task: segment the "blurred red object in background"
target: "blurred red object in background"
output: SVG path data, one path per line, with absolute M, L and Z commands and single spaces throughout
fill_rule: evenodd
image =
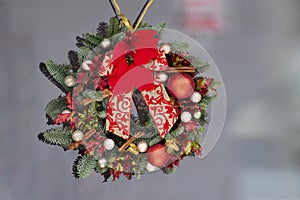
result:
M 223 27 L 223 7 L 222 0 L 182 0 L 183 2 L 183 9 L 184 9 L 183 13 L 184 21 L 183 19 L 184 26 L 187 30 L 192 31 L 221 31 Z

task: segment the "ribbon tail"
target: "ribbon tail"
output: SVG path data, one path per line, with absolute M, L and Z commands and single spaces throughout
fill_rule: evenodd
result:
M 113 94 L 109 99 L 108 104 L 106 124 L 106 130 L 124 139 L 128 139 L 130 136 L 130 116 L 132 108 L 132 91 L 130 91 L 130 92 L 118 94 Z
M 176 111 L 163 85 L 161 84 L 155 84 L 154 87 L 155 88 L 153 91 L 149 91 L 145 90 L 141 92 L 149 109 L 151 115 L 153 119 L 161 138 L 165 137 L 176 122 L 178 118 Z

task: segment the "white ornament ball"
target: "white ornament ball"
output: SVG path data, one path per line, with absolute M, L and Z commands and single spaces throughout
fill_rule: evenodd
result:
M 65 110 L 61 113 L 64 114 L 70 114 L 72 112 L 69 110 Z
M 100 44 L 101 47 L 105 49 L 107 49 L 109 46 L 110 48 L 111 42 L 109 39 L 104 39 Z
M 171 48 L 170 45 L 165 43 L 165 44 L 162 45 L 160 49 L 163 51 L 164 51 L 165 54 L 169 54 L 171 52 Z
M 112 150 L 114 148 L 115 144 L 113 140 L 111 139 L 106 139 L 103 144 L 106 150 Z
M 64 80 L 65 85 L 68 87 L 73 87 L 76 83 L 76 79 L 72 76 L 66 76 Z
M 93 64 L 94 63 L 90 60 L 86 60 L 82 62 L 84 63 L 81 64 L 81 68 L 86 71 L 89 71 L 90 69 L 89 64 Z
M 140 153 L 145 153 L 146 152 L 148 148 L 148 144 L 144 141 L 140 141 L 142 142 L 139 142 L 137 146 Z
M 152 165 L 151 163 L 147 163 L 146 167 L 147 171 L 152 172 L 156 171 L 157 170 L 159 169 L 157 167 Z
M 194 116 L 195 119 L 200 119 L 202 114 L 200 111 L 196 111 L 198 112 L 195 112 L 193 116 Z
M 106 167 L 107 161 L 105 158 L 101 158 L 103 159 L 98 160 L 98 164 L 100 168 L 102 168 Z
M 72 133 L 72 138 L 75 142 L 79 142 L 83 140 L 84 136 L 83 132 L 81 130 L 77 130 Z
M 181 121 L 185 123 L 189 122 L 190 120 L 191 122 L 192 117 L 191 113 L 185 111 L 185 113 L 184 111 L 181 115 Z
M 159 79 L 163 82 L 167 81 L 168 77 L 169 76 L 165 73 L 162 72 L 158 73 L 158 75 Z
M 202 97 L 200 93 L 198 92 L 194 92 L 192 96 L 191 95 L 190 100 L 194 103 L 199 103 L 201 101 Z

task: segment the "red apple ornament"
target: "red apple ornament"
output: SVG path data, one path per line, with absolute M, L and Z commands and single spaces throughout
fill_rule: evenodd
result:
M 168 89 L 172 95 L 178 99 L 184 99 L 190 97 L 194 92 L 195 88 L 195 84 L 193 78 L 189 74 L 183 73 L 176 73 L 170 77 L 167 85 Z
M 147 157 L 149 161 L 152 165 L 160 168 L 163 167 L 167 166 L 169 164 L 170 156 L 167 152 L 167 147 L 164 145 L 160 144 L 156 144 L 148 149 L 147 153 Z

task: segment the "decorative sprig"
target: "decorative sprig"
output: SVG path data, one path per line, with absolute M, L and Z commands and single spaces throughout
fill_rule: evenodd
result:
M 72 68 L 75 72 L 76 71 L 78 70 L 80 66 L 78 58 L 78 53 L 75 51 L 69 51 L 68 54 L 68 58 L 70 62 L 71 66 L 72 64 Z
M 113 17 L 109 19 L 111 20 L 110 21 L 107 32 L 108 33 L 108 37 L 111 37 L 119 33 L 120 31 L 121 33 L 121 29 L 119 19 L 117 17 Z
M 58 98 L 51 100 L 47 105 L 45 110 L 47 117 L 48 117 L 52 120 L 55 120 L 58 115 L 60 114 L 67 108 L 66 97 L 58 97 Z
M 97 29 L 97 35 L 101 38 L 107 38 L 108 36 L 108 31 L 107 33 L 108 29 L 108 24 L 105 22 L 100 22 Z
M 71 89 L 64 85 L 64 78 L 67 76 L 73 74 L 70 72 L 71 66 L 67 65 L 61 65 L 57 64 L 52 61 L 48 61 L 45 65 L 45 63 L 40 63 L 39 67 L 41 72 L 55 85 L 64 92 L 66 93 L 71 90 Z
M 190 46 L 189 43 L 185 42 L 175 41 L 171 42 L 169 44 L 174 53 L 177 53 L 186 52 Z
M 39 134 L 38 136 L 39 140 L 45 143 L 52 145 L 56 145 L 60 146 L 66 150 L 67 150 L 69 146 L 72 142 L 72 137 L 69 129 L 62 127 L 58 127 L 60 128 L 55 128 L 47 130 L 46 131 Z
M 94 158 L 94 157 L 87 154 L 86 155 L 80 156 L 76 159 L 73 165 L 73 173 L 76 178 L 85 178 L 87 177 L 93 172 L 97 165 L 97 161 Z

